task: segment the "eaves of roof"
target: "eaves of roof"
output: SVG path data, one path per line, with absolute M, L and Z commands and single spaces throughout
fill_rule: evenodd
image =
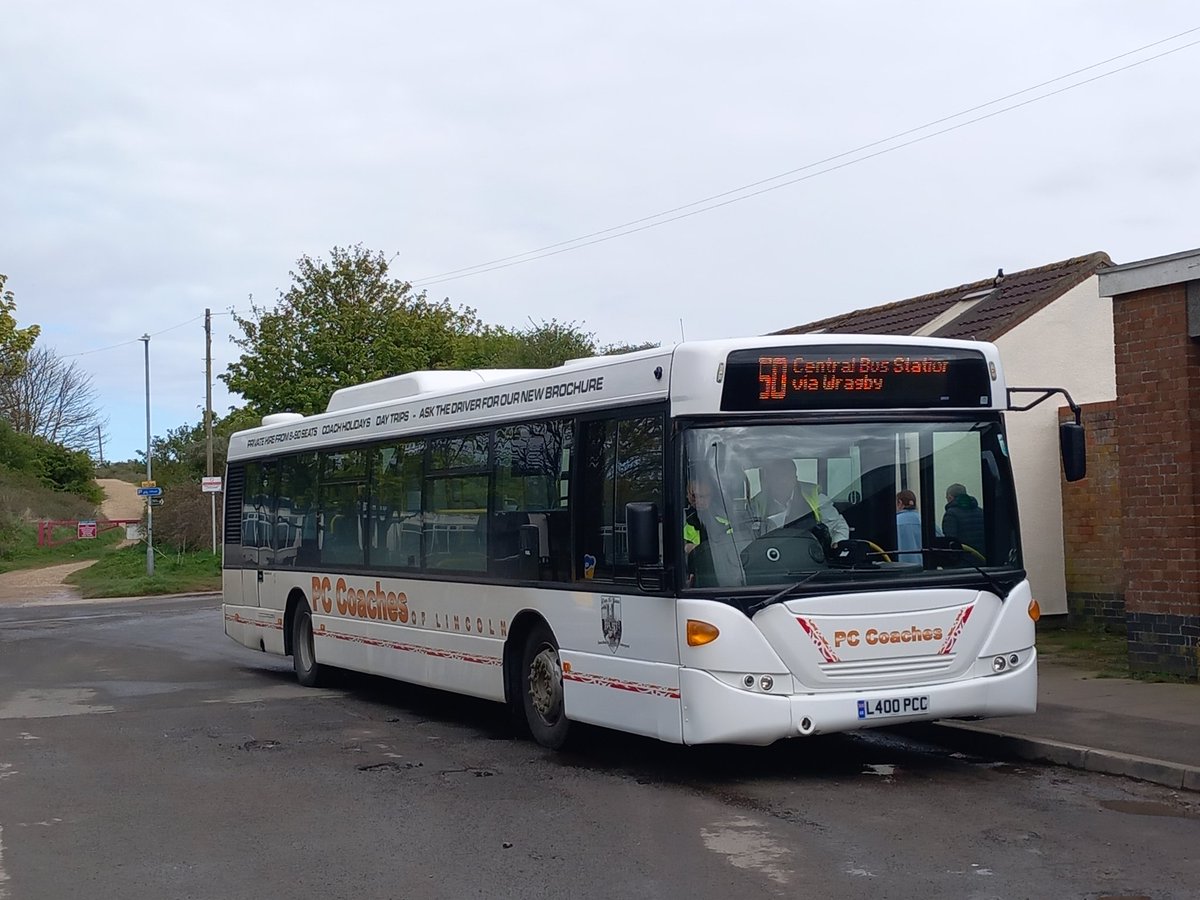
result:
M 994 341 L 1043 308 L 1102 269 L 1114 265 L 1106 252 L 1097 252 L 1035 268 L 1009 273 L 929 294 L 851 312 L 774 332 L 778 334 L 799 334 L 812 332 L 911 335 L 966 298 L 979 301 L 935 331 L 933 336 Z

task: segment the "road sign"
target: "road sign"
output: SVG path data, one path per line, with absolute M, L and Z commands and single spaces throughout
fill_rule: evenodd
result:
M 148 498 L 148 504 L 152 507 L 161 507 L 164 503 L 164 498 L 160 496 L 152 496 Z
M 145 488 L 156 487 L 156 481 L 152 480 L 145 480 L 141 482 L 141 487 Z
M 222 488 L 222 476 L 207 476 L 202 478 L 202 491 L 206 493 L 214 493 L 221 492 Z
M 77 522 L 77 539 L 95 539 L 97 536 L 97 523 L 93 520 L 82 520 Z
M 150 486 L 136 488 L 138 496 L 157 497 L 164 493 L 162 487 Z

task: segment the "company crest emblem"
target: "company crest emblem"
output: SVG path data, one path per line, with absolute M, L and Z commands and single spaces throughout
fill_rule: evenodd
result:
M 601 596 L 601 621 L 603 636 L 611 652 L 615 654 L 619 648 L 622 634 L 621 602 L 619 598 L 614 596 Z

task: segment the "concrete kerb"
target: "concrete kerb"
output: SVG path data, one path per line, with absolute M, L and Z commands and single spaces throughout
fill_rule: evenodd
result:
M 1137 756 L 1046 739 L 999 733 L 992 730 L 964 723 L 943 721 L 907 729 L 910 734 L 918 735 L 933 743 L 952 745 L 965 752 L 1009 757 L 1037 762 L 1042 762 L 1083 770 L 1138 779 L 1178 790 L 1200 791 L 1200 767 Z

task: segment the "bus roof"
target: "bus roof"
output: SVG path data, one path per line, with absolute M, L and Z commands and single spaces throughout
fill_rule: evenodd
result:
M 728 401 L 737 359 L 786 362 L 788 372 L 810 366 L 824 372 L 832 366 L 857 366 L 860 357 L 865 372 L 868 359 L 886 367 L 890 360 L 968 356 L 991 374 L 986 406 L 973 401 L 961 408 L 1005 408 L 1007 398 L 996 347 L 982 342 L 900 336 L 819 334 L 813 335 L 776 335 L 693 342 L 617 355 L 572 360 L 557 368 L 413 372 L 334 391 L 325 412 L 305 417 L 278 414 L 266 417 L 262 426 L 233 434 L 228 452 L 231 459 L 389 438 L 409 433 L 491 426 L 508 420 L 570 415 L 586 410 L 628 406 L 670 399 L 672 415 L 699 415 L 723 412 L 762 412 L 768 409 L 740 409 Z M 860 397 L 847 393 L 843 409 L 862 409 Z M 755 378 L 753 371 L 739 379 Z

